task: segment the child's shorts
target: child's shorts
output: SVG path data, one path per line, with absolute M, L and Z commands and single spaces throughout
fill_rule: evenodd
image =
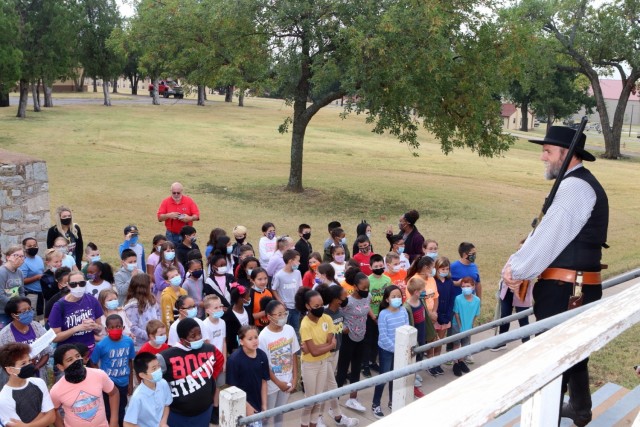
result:
M 461 347 L 468 346 L 470 343 L 470 336 L 466 336 L 466 337 L 460 339 L 460 340 L 452 342 L 453 345 L 460 345 Z M 456 323 L 452 323 L 451 330 L 451 335 L 456 335 L 460 333 L 460 327 Z

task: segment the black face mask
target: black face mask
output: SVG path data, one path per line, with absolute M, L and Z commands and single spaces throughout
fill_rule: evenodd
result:
M 38 248 L 27 248 L 26 251 L 27 255 L 31 257 L 33 257 L 37 255 L 39 250 Z
M 310 309 L 309 311 L 312 315 L 318 318 L 320 318 L 324 313 L 324 307 L 318 307 L 320 308 Z
M 34 376 L 34 375 L 36 371 L 34 364 L 31 363 L 29 364 L 21 367 L 20 371 L 17 376 L 22 379 L 26 379 Z
M 309 240 L 311 237 L 311 233 L 309 232 L 307 233 L 303 233 L 302 236 L 305 240 Z
M 372 272 L 376 275 L 382 275 L 384 272 L 384 268 L 375 268 L 377 269 L 372 269 Z
M 70 365 L 64 370 L 64 376 L 67 381 L 73 384 L 77 384 L 83 381 L 86 377 L 87 372 L 82 359 L 78 359 Z
M 245 240 L 244 236 L 243 238 L 237 238 L 235 239 L 238 244 L 241 245 L 242 245 Z
M 348 304 L 348 299 L 344 299 L 346 300 L 342 300 L 340 306 L 341 308 L 345 308 Z
M 369 291 L 365 291 L 361 290 L 358 289 L 357 291 L 359 295 L 363 298 L 367 298 L 369 294 Z
M 201 270 L 196 270 L 192 272 L 191 271 L 191 276 L 197 279 L 199 279 L 203 274 L 203 270 L 199 269 Z
M 65 219 L 61 219 L 61 224 L 67 226 L 71 224 L 72 222 L 72 218 L 63 218 Z

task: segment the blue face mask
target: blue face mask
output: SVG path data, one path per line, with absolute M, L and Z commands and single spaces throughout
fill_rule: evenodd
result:
M 226 251 L 226 252 L 229 256 L 232 252 L 233 250 L 233 247 L 231 246 L 227 246 Z
M 34 312 L 31 310 L 19 314 L 18 321 L 24 325 L 30 325 L 34 318 Z
M 151 373 L 151 381 L 155 383 L 157 383 L 161 380 L 163 376 L 162 371 L 161 369 L 158 369 Z
M 402 298 L 391 298 L 390 302 L 390 306 L 394 308 L 399 308 L 402 304 Z
M 299 264 L 294 264 L 293 263 L 292 268 L 294 271 L 299 269 Z
M 187 316 L 188 318 L 192 318 L 196 317 L 198 311 L 196 307 L 193 307 L 187 310 Z
M 204 343 L 204 339 L 201 339 L 196 341 L 190 342 L 190 347 L 192 350 L 196 350 L 200 349 L 203 345 Z
M 344 237 L 341 239 L 341 243 L 344 245 L 348 244 L 347 243 L 347 241 L 346 237 Z
M 431 258 L 435 261 L 438 257 L 438 252 L 429 252 L 425 255 Z
M 431 276 L 434 277 L 436 274 L 436 270 L 435 268 L 436 267 L 432 268 L 431 272 Z
M 136 246 L 138 241 L 138 237 L 136 236 L 130 238 L 129 243 L 130 246 Z
M 160 345 L 164 344 L 167 340 L 167 336 L 165 335 L 161 335 L 163 336 L 156 336 L 154 341 L 156 345 Z
M 114 310 L 118 308 L 118 300 L 111 300 L 106 302 L 105 303 L 105 307 L 109 310 Z
M 130 263 L 132 264 L 127 264 L 126 266 L 127 270 L 131 272 L 137 267 L 137 263 Z
M 246 271 L 247 277 L 250 277 L 253 270 L 254 269 L 247 269 Z
M 462 290 L 462 294 L 466 296 L 471 295 L 473 293 L 473 289 L 470 287 L 463 287 Z
M 224 311 L 220 310 L 221 311 L 216 311 L 211 314 L 212 317 L 218 319 L 222 318 L 224 314 Z
M 438 276 L 442 278 L 446 278 L 449 274 L 449 271 L 445 271 L 447 272 L 438 272 Z
M 426 291 L 421 291 L 419 297 L 421 299 L 425 299 L 426 297 Z
M 405 247 L 403 246 L 399 247 L 398 248 L 398 252 L 399 254 L 403 254 L 405 249 Z
M 247 307 L 251 304 L 251 300 L 243 302 L 243 306 L 246 307 Z
M 175 276 L 169 280 L 169 283 L 173 286 L 180 286 L 181 282 L 181 277 L 179 276 Z
M 165 252 L 164 255 L 164 259 L 168 261 L 172 261 L 175 257 L 175 252 Z
M 99 256 L 95 256 L 91 257 L 91 262 L 93 263 L 101 261 L 101 257 L 98 255 Z

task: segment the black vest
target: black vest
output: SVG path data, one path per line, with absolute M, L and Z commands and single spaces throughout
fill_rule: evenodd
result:
M 608 199 L 604 190 L 600 184 L 590 171 L 582 166 L 566 175 L 566 177 L 573 177 L 581 179 L 587 182 L 593 189 L 596 195 L 596 202 L 589 218 L 584 226 L 578 234 L 549 266 L 549 267 L 570 269 L 580 271 L 598 272 L 602 270 L 600 266 L 602 255 L 602 248 L 607 239 L 607 234 L 609 214 Z

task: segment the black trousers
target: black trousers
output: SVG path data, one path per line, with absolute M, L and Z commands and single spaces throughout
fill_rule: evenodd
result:
M 563 312 L 567 311 L 569 299 L 573 293 L 573 284 L 555 280 L 538 280 L 533 290 L 534 307 L 534 314 L 537 320 L 541 320 Z M 562 389 L 563 395 L 570 387 L 571 400 L 588 402 L 590 412 L 591 401 L 588 380 L 588 357 L 575 365 L 566 371 L 563 376 Z M 583 303 L 585 305 L 598 300 L 602 297 L 602 285 L 582 285 Z M 569 386 L 570 382 L 572 384 L 580 384 L 579 388 Z
M 363 366 L 368 366 L 371 364 L 376 362 L 378 354 L 378 343 L 379 331 L 377 323 L 368 316 L 366 322 L 366 328 L 364 342 L 364 353 L 362 357 Z
M 336 378 L 336 382 L 339 388 L 343 386 L 347 377 L 347 373 L 350 365 L 351 368 L 349 381 L 351 383 L 355 383 L 359 381 L 364 345 L 365 345 L 364 340 L 358 342 L 352 341 L 347 334 L 342 335 L 342 341 L 338 358 Z

